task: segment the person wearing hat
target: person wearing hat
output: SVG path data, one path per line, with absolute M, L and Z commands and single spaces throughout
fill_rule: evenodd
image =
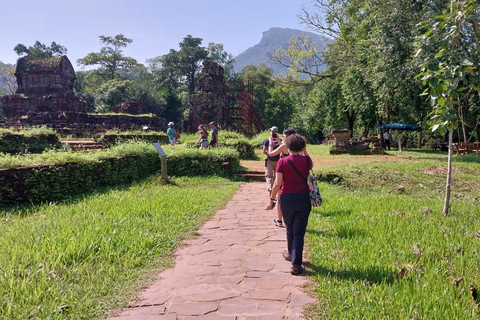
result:
M 266 138 L 263 142 L 263 152 L 266 156 L 265 163 L 265 179 L 267 183 L 267 189 L 270 195 L 275 179 L 275 170 L 280 156 L 278 155 L 273 156 L 269 156 L 268 152 L 269 148 L 277 149 L 280 145 L 282 141 L 278 136 L 278 127 L 274 126 L 270 128 L 270 137 Z M 282 218 L 281 214 L 280 209 L 277 208 L 278 212 L 277 219 L 274 219 L 274 224 L 280 227 L 282 226 Z
M 209 149 L 208 134 L 207 130 L 205 129 L 204 125 L 200 125 L 198 126 L 199 138 L 195 143 L 196 146 L 200 141 L 200 150 L 202 150 Z
M 174 128 L 174 124 L 173 122 L 169 122 L 168 125 L 167 134 L 169 138 L 170 143 L 173 147 L 176 144 L 177 140 L 175 136 L 176 134 L 176 130 Z
M 218 129 L 215 125 L 215 121 L 214 123 L 213 121 L 209 123 L 209 125 L 212 130 L 211 135 L 210 146 L 213 146 L 218 148 Z

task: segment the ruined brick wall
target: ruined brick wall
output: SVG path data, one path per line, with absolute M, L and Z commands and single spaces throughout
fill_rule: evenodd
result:
M 86 106 L 76 98 L 73 91 L 73 87 L 75 79 L 75 73 L 72 65 L 66 56 L 45 59 L 33 58 L 27 56 L 18 60 L 15 74 L 18 87 L 15 94 L 7 95 L 2 98 L 2 105 L 5 119 L 17 119 L 30 113 L 37 112 L 65 112 L 69 111 L 78 112 L 86 112 Z

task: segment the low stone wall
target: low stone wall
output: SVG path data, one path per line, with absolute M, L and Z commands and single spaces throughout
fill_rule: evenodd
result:
M 77 130 L 105 130 L 109 129 L 128 130 L 137 130 L 147 126 L 150 130 L 161 131 L 166 130 L 166 119 L 153 116 L 139 116 L 119 114 L 120 115 L 113 115 L 95 114 L 79 112 L 29 112 L 27 116 L 14 121 L 10 121 L 6 120 L 3 124 L 4 127 L 35 126 L 40 126 L 44 125 L 56 129 L 65 129 L 65 128 Z

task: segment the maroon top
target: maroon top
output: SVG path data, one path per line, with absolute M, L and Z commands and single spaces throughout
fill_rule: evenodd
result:
M 280 191 L 280 195 L 284 194 L 303 193 L 309 193 L 309 189 L 306 181 L 311 165 L 312 161 L 309 156 L 297 155 L 290 155 L 287 157 L 281 158 L 277 164 L 276 172 L 281 172 L 283 175 L 283 181 L 282 186 Z M 302 179 L 289 162 L 287 158 L 291 160 L 297 169 L 304 178 Z M 308 158 L 309 164 L 307 161 Z

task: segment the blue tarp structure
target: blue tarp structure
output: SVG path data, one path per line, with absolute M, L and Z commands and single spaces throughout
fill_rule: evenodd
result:
M 408 124 L 400 123 L 392 123 L 388 124 L 377 126 L 378 129 L 383 129 L 398 130 L 417 131 L 421 131 L 421 127 L 417 125 Z

